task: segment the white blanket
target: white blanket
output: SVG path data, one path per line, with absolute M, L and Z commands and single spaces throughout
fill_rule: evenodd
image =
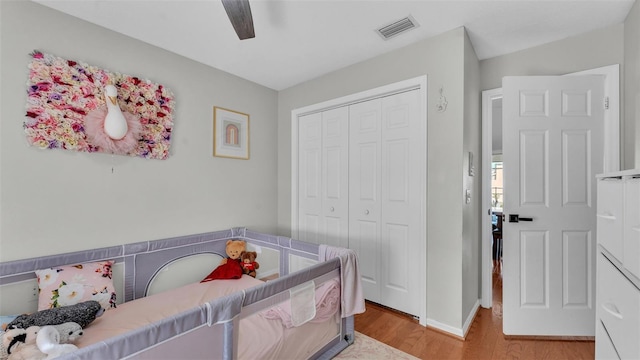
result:
M 318 260 L 322 262 L 339 256 L 341 263 L 341 285 L 342 301 L 341 305 L 343 318 L 365 312 L 365 305 L 356 252 L 350 249 L 340 248 L 321 244 L 319 250 Z

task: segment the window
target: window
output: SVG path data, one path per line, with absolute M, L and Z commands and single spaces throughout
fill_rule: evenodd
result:
M 491 166 L 492 182 L 491 188 L 492 210 L 495 211 L 502 211 L 503 205 L 503 162 L 492 162 Z

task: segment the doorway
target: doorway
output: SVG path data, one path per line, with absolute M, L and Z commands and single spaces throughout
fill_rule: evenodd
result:
M 491 165 L 494 154 L 503 154 L 502 147 L 502 88 L 482 91 L 482 169 L 482 190 L 481 239 L 482 243 L 481 250 L 481 306 L 485 308 L 491 308 L 493 301 L 493 286 L 492 227 L 491 218 L 492 214 Z M 567 76 L 576 75 L 605 75 L 604 90 L 606 102 L 604 105 L 606 109 L 604 121 L 604 172 L 618 171 L 620 167 L 620 109 L 619 78 L 619 65 L 618 64 L 567 74 Z
M 503 167 L 502 154 L 493 154 L 491 165 L 491 213 L 492 235 L 492 249 L 493 271 L 494 277 L 502 277 L 502 257 L 503 229 L 503 212 L 504 200 Z M 494 288 L 494 295 L 496 290 Z

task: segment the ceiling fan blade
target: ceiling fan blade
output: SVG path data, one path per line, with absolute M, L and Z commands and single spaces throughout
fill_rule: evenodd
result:
M 250 0 L 221 0 L 227 14 L 240 40 L 242 40 L 255 37 L 253 22 L 249 1 Z

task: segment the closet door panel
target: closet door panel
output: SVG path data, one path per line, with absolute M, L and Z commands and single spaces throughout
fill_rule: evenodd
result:
M 349 128 L 350 138 L 349 146 L 350 156 L 349 179 L 349 238 L 350 248 L 356 251 L 362 276 L 362 281 L 365 298 L 372 301 L 381 303 L 380 262 L 381 255 L 380 242 L 380 135 L 381 104 L 379 99 L 356 104 L 350 106 Z
M 324 220 L 324 232 L 325 236 L 323 244 L 348 248 L 348 200 L 348 185 L 348 151 L 349 137 L 348 130 L 349 112 L 347 106 L 322 112 L 322 137 L 323 141 L 322 150 L 322 216 Z
M 408 227 L 405 225 L 385 224 L 386 232 L 383 238 L 387 239 L 386 243 L 387 247 L 382 247 L 382 253 L 385 261 L 382 262 L 389 264 L 386 274 L 386 282 L 384 286 L 383 292 L 390 292 L 400 294 L 404 294 L 404 297 L 410 296 L 411 281 L 414 277 L 411 275 L 416 271 L 411 269 L 411 264 L 416 265 L 418 262 L 410 261 L 403 261 L 407 255 L 405 249 L 411 248 L 408 236 Z M 402 299 L 395 299 L 393 300 L 403 302 Z
M 420 162 L 426 155 L 420 153 L 420 141 L 424 141 L 420 131 L 418 91 L 410 91 L 390 96 L 381 99 L 382 116 L 381 121 L 381 197 L 380 202 L 381 210 L 382 252 L 389 255 L 382 258 L 381 268 L 385 270 L 381 273 L 383 303 L 407 313 L 417 315 L 420 310 L 419 297 L 415 292 L 416 286 L 410 281 L 414 278 L 411 274 L 419 269 L 410 266 L 415 249 L 411 240 L 420 238 L 421 184 Z
M 369 261 L 366 259 L 377 259 L 380 255 L 380 247 L 378 233 L 378 229 L 379 225 L 377 221 L 358 220 L 351 223 L 350 227 L 358 235 L 349 239 L 350 248 L 358 254 L 358 261 L 361 277 L 361 281 L 366 299 L 379 303 L 383 303 L 380 295 L 381 287 L 379 279 L 379 264 L 375 261 Z
M 299 127 L 298 135 L 299 139 L 298 184 L 298 205 L 299 239 L 303 241 L 319 244 L 325 236 L 321 236 L 322 196 L 322 118 L 320 113 L 303 116 L 299 118 Z

